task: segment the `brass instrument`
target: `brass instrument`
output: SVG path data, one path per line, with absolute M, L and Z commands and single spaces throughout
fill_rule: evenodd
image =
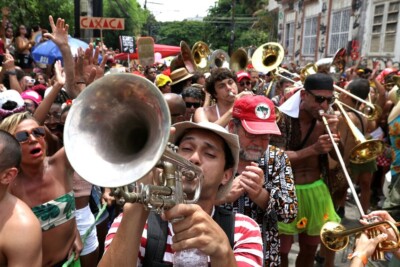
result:
M 175 153 L 176 148 L 168 144 L 171 123 L 169 108 L 160 91 L 155 85 L 146 79 L 136 75 L 128 74 L 109 74 L 91 84 L 75 99 L 65 123 L 64 136 L 66 154 L 74 170 L 83 178 L 93 184 L 113 188 L 114 195 L 124 201 L 143 203 L 148 208 L 156 210 L 167 209 L 179 203 L 195 203 L 200 195 L 202 176 L 202 172 L 200 168 Z M 147 174 L 155 167 L 162 168 L 162 174 L 153 180 L 153 184 L 139 185 L 135 182 Z M 183 181 L 187 181 L 192 187 L 190 192 L 183 192 Z M 130 193 L 129 187 L 133 187 L 136 191 Z M 194 196 L 188 200 L 186 194 Z
M 206 72 L 209 71 L 209 61 L 208 59 L 211 53 L 209 46 L 205 43 L 201 41 L 197 41 L 193 46 L 191 50 L 191 53 L 198 70 L 202 72 Z
M 252 62 L 253 66 L 257 71 L 267 73 L 274 70 L 277 70 L 279 66 L 283 60 L 284 54 L 284 48 L 278 43 L 270 42 L 262 45 L 258 47 L 255 51 L 252 56 Z
M 335 54 L 332 58 L 323 58 L 319 60 L 315 63 L 319 72 L 329 74 L 330 74 L 336 83 L 340 80 L 340 77 L 345 70 L 346 62 L 346 49 L 344 48 L 339 48 Z
M 240 48 L 234 52 L 231 56 L 229 64 L 232 71 L 237 72 L 243 70 L 245 70 L 248 64 L 248 57 L 247 52 L 242 48 Z
M 193 58 L 191 50 L 187 43 L 183 41 L 180 42 L 181 53 L 177 56 L 171 61 L 170 67 L 171 73 L 175 70 L 183 67 L 186 68 L 189 73 L 193 73 L 196 71 L 197 67 L 195 62 Z
M 300 72 L 300 75 L 296 76 L 299 77 L 303 83 L 307 76 L 319 72 L 329 74 L 336 82 L 344 70 L 346 63 L 345 59 L 346 53 L 346 48 L 342 48 L 338 50 L 333 58 L 325 58 L 321 59 L 314 64 L 312 63 L 307 64 Z M 342 104 L 348 108 L 370 120 L 375 120 L 380 117 L 382 113 L 382 109 L 377 105 L 373 104 L 369 101 L 362 99 L 340 87 L 334 84 L 334 88 L 337 92 L 346 94 L 356 100 L 365 105 L 364 110 L 360 111 L 343 103 Z
M 218 50 L 213 51 L 210 57 L 209 61 L 210 69 L 217 68 L 226 67 L 224 68 L 229 68 L 230 57 L 229 56 L 225 51 L 221 49 L 216 49 Z
M 355 139 L 356 145 L 352 150 L 350 154 L 350 162 L 354 163 L 359 164 L 365 163 L 376 159 L 376 157 L 380 155 L 383 151 L 384 147 L 384 142 L 381 140 L 374 140 L 376 139 L 367 140 L 364 136 L 354 124 L 349 117 L 347 113 L 344 109 L 341 102 L 337 100 L 333 103 L 336 105 L 344 118 L 344 119 L 351 131 Z
M 373 237 L 377 236 L 380 232 L 377 228 L 383 226 L 388 226 L 393 230 L 397 240 L 397 242 L 393 241 L 384 241 L 379 244 L 378 245 L 376 250 L 372 256 L 372 260 L 380 260 L 384 259 L 383 252 L 391 251 L 397 249 L 400 245 L 399 232 L 397 228 L 400 224 L 399 222 L 395 223 L 388 221 L 383 221 L 374 223 L 360 227 L 346 230 L 344 226 L 338 223 L 334 222 L 328 222 L 324 224 L 320 232 L 321 241 L 327 248 L 333 251 L 339 251 L 343 249 L 348 246 L 349 240 L 349 236 L 358 233 L 368 230 L 369 235 Z

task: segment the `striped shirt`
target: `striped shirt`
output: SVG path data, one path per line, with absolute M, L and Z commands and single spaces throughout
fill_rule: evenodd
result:
M 238 267 L 255 267 L 262 266 L 263 253 L 262 250 L 262 240 L 259 226 L 254 220 L 247 216 L 240 214 L 235 214 L 235 221 L 234 244 L 233 250 Z M 166 263 L 172 263 L 174 254 L 171 248 L 173 232 L 171 223 L 168 223 L 168 233 L 166 249 L 163 260 Z M 105 250 L 107 250 L 113 239 L 122 220 L 123 214 L 121 213 L 114 221 L 110 228 L 105 241 Z M 141 244 L 139 249 L 138 266 L 142 266 L 144 258 L 147 238 L 147 223 L 146 223 L 141 239 Z

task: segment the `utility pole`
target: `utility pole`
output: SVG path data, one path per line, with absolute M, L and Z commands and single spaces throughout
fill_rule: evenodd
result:
M 229 55 L 232 55 L 234 47 L 235 35 L 235 11 L 236 1 L 234 0 L 232 0 L 231 9 L 232 7 L 231 18 L 231 33 L 229 45 L 228 52 Z
M 80 0 L 74 0 L 74 22 L 75 26 L 74 37 L 79 38 L 81 37 L 80 34 Z

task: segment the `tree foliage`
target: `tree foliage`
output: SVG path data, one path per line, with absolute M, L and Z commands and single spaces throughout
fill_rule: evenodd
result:
M 137 37 L 141 33 L 144 26 L 149 15 L 148 11 L 141 8 L 141 7 L 136 0 L 103 0 L 103 9 L 104 7 L 103 16 L 108 17 L 125 18 L 125 30 L 121 31 L 113 31 L 109 30 L 103 32 L 106 45 L 113 48 L 119 47 L 119 35 L 133 36 Z
M 200 40 L 204 40 L 207 34 L 205 26 L 203 22 L 199 21 L 184 21 L 180 22 L 169 22 L 161 23 L 160 27 L 155 39 L 158 43 L 172 45 L 179 45 L 180 41 L 184 41 L 191 46 L 196 42 Z
M 51 15 L 56 19 L 59 17 L 64 18 L 70 26 L 70 32 L 73 32 L 74 26 L 74 0 L 65 0 L 61 1 L 57 0 L 28 0 L 8 1 L 2 0 L 0 3 L 0 7 L 9 7 L 10 11 L 10 20 L 13 26 L 14 30 L 18 30 L 18 26 L 22 24 L 29 28 L 39 24 L 43 28 L 50 29 L 48 16 Z

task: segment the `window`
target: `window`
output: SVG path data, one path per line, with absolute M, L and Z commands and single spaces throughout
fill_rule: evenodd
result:
M 316 47 L 317 27 L 318 17 L 314 17 L 312 18 L 307 18 L 305 21 L 304 31 L 303 36 L 303 41 L 302 54 L 305 55 L 314 55 L 316 51 Z
M 348 40 L 351 11 L 350 8 L 345 10 L 336 11 L 332 13 L 332 17 L 330 33 L 329 50 L 328 55 L 334 55 L 338 49 L 342 48 L 346 48 Z
M 400 1 L 392 1 L 374 5 L 373 23 L 371 33 L 371 38 L 370 53 L 394 53 L 395 45 L 396 34 L 398 25 L 399 13 Z
M 293 55 L 294 43 L 294 27 L 295 23 L 293 22 L 291 22 L 286 24 L 285 41 L 286 48 L 288 52 L 288 55 Z

